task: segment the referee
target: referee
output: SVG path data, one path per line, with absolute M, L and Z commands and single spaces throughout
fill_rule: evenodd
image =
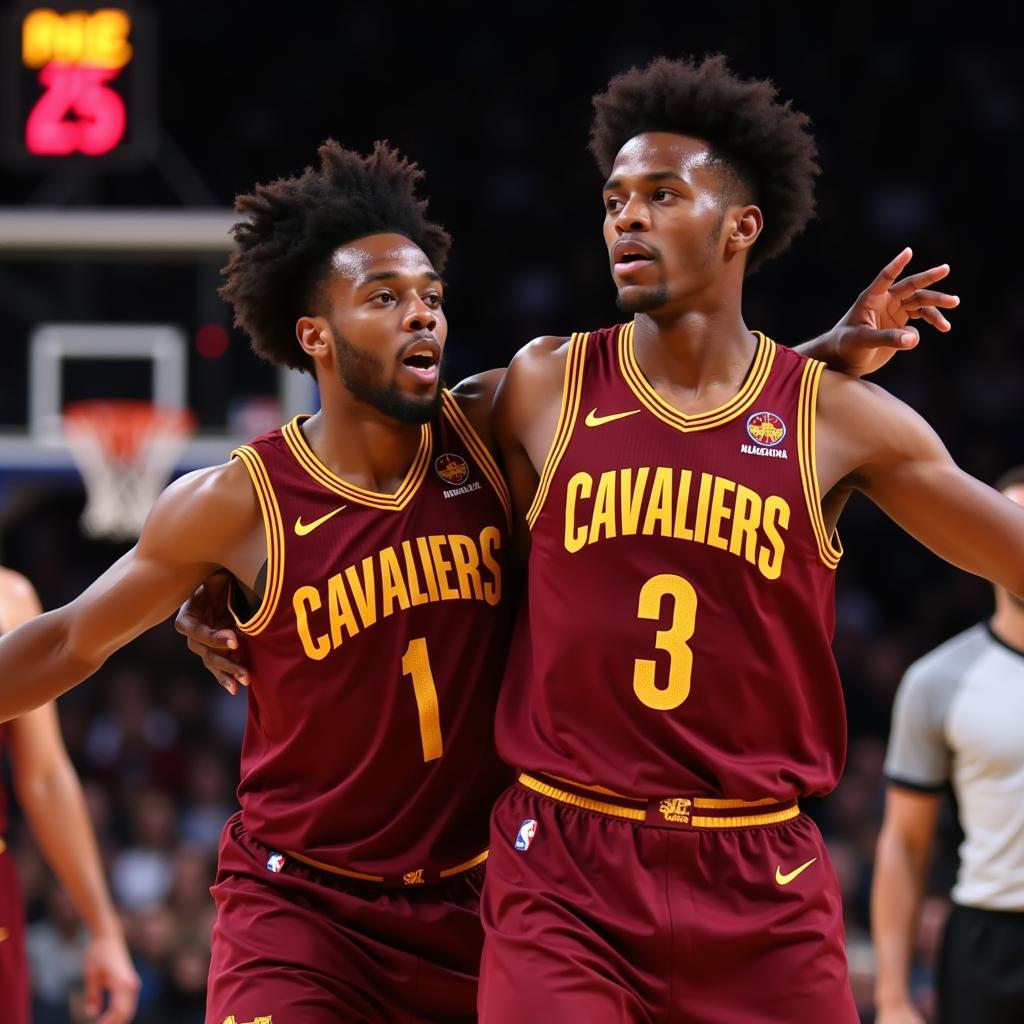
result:
M 876 1024 L 924 1024 L 910 996 L 908 977 L 936 822 L 944 788 L 952 783 L 964 834 L 957 877 L 952 893 L 954 905 L 946 927 L 938 974 L 939 1024 L 1021 1024 L 1024 1020 L 1024 600 L 997 586 L 995 616 L 940 645 L 910 667 L 897 690 L 886 766 L 887 790 L 885 813 L 877 851 L 871 898 L 872 932 L 877 958 Z M 1020 504 L 1024 504 L 1024 469 L 1023 465 L 1003 475 L 995 487 Z

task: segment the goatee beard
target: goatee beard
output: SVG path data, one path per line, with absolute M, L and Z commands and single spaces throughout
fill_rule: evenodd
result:
M 666 305 L 669 300 L 669 294 L 667 286 L 661 285 L 653 289 L 641 292 L 627 300 L 620 291 L 616 297 L 616 304 L 620 310 L 628 314 L 644 313 L 656 310 Z

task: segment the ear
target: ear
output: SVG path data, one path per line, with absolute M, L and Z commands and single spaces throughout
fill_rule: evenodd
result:
M 296 323 L 296 336 L 302 349 L 314 359 L 327 357 L 331 352 L 333 341 L 331 329 L 325 318 L 320 316 L 302 316 Z
M 726 227 L 728 231 L 726 241 L 726 253 L 737 253 L 749 250 L 760 234 L 763 228 L 763 215 L 759 207 L 752 204 L 740 207 L 734 207 L 729 210 L 726 219 Z

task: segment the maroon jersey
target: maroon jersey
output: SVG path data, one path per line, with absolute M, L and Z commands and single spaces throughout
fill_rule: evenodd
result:
M 238 791 L 245 829 L 267 847 L 349 875 L 396 884 L 421 884 L 462 871 L 486 856 L 488 810 L 508 779 L 493 749 L 493 718 L 509 631 L 504 589 L 509 520 L 509 495 L 495 463 L 447 391 L 438 420 L 422 427 L 419 450 L 405 480 L 393 494 L 375 493 L 344 482 L 320 463 L 304 439 L 299 419 L 235 451 L 249 471 L 264 514 L 269 552 L 263 604 L 240 625 L 252 677 Z
M 2 778 L 0 778 L 0 841 L 2 841 L 6 835 L 8 825 L 7 814 L 7 796 L 6 787 L 3 782 Z M 7 735 L 7 723 L 0 723 L 0 765 L 4 758 Z M 0 634 L 2 634 L 2 629 L 0 629 Z
M 842 551 L 826 536 L 813 453 L 816 397 L 822 366 L 760 335 L 752 368 L 737 395 L 718 409 L 688 417 L 664 402 L 641 374 L 633 354 L 633 324 L 572 337 L 559 425 L 528 517 L 532 530 L 528 600 L 518 623 L 498 712 L 498 751 L 512 765 L 647 799 L 674 793 L 753 800 L 823 793 L 835 787 L 845 756 L 845 714 L 840 684 L 831 649 L 834 620 L 834 570 Z

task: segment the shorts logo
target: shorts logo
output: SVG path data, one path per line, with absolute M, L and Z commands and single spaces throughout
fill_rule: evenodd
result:
M 763 411 L 752 414 L 747 420 L 746 425 L 747 433 L 753 441 L 760 445 L 768 447 L 775 446 L 783 440 L 787 432 L 786 426 L 782 419 L 773 413 Z
M 783 874 L 781 864 L 776 867 L 775 880 L 781 886 L 785 886 L 792 882 L 798 876 L 815 862 L 817 858 L 815 857 L 789 872 Z
M 418 869 L 403 874 L 403 884 L 406 886 L 415 886 L 425 884 L 423 869 Z
M 223 1024 L 272 1024 L 272 1016 L 260 1016 L 255 1018 L 250 1022 L 238 1022 L 235 1016 L 232 1015 L 224 1019 Z
M 467 463 L 460 455 L 446 453 L 439 456 L 434 463 L 434 470 L 444 483 L 450 486 L 459 486 L 465 483 L 469 477 L 469 467 Z
M 280 873 L 285 865 L 286 859 L 280 852 L 271 852 L 266 863 L 266 869 L 273 873 Z
M 536 820 L 532 819 L 525 819 L 521 825 L 514 843 L 514 847 L 517 851 L 524 852 L 528 850 L 536 834 L 538 824 Z
M 687 824 L 690 819 L 691 800 L 687 798 L 676 797 L 662 800 L 658 808 L 666 821 Z

